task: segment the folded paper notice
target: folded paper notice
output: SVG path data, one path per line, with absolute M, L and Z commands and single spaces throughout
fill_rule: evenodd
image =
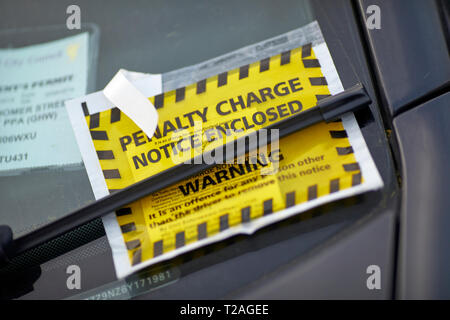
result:
M 112 250 L 118 277 L 123 277 L 146 266 L 174 257 L 179 254 L 240 233 L 249 234 L 262 227 L 325 203 L 382 187 L 382 182 L 352 113 L 343 116 L 341 120 L 318 124 L 275 141 L 254 153 L 248 154 L 230 163 L 223 163 L 185 180 L 138 200 L 104 218 L 104 224 Z M 244 65 L 150 97 L 160 117 L 152 135 L 117 108 L 105 108 L 100 100 L 86 97 L 69 101 L 67 107 L 95 195 L 100 198 L 193 158 L 225 143 L 315 107 L 320 99 L 339 93 L 343 89 L 326 45 L 321 36 L 311 44 L 300 41 L 297 46 Z M 124 105 L 128 104 L 116 89 L 113 99 Z
M 152 104 L 145 95 L 144 95 L 133 85 L 131 81 L 135 81 L 146 77 L 147 74 L 128 71 L 123 69 L 120 69 L 103 91 L 106 98 L 116 106 L 138 125 L 148 137 L 152 137 L 157 125 L 158 119 L 158 113 Z

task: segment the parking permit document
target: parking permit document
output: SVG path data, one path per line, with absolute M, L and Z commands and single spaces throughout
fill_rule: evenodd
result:
M 0 174 L 13 170 L 74 164 L 83 162 L 64 106 L 64 100 L 86 94 L 88 70 L 88 33 L 82 33 L 74 36 L 50 42 L 20 48 L 0 49 Z
M 137 125 L 116 107 L 112 106 L 100 92 L 68 101 L 66 105 L 96 199 L 124 188 L 221 145 L 225 139 L 234 139 L 314 107 L 320 99 L 344 90 L 317 22 L 304 27 L 208 61 L 162 75 L 162 85 L 135 83 L 154 105 L 158 112 L 158 125 L 153 137 L 147 137 Z M 230 163 L 223 163 L 136 201 L 102 219 L 112 250 L 117 277 L 121 278 L 147 266 L 169 259 L 186 252 L 238 234 L 250 234 L 263 227 L 329 202 L 381 188 L 383 183 L 353 114 L 349 112 L 339 120 L 328 123 L 320 123 L 282 138 L 277 142 Z M 152 96 L 149 89 L 155 90 Z

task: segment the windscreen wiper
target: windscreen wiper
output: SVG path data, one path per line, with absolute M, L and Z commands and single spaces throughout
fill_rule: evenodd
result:
M 201 172 L 216 165 L 218 163 L 204 163 L 204 154 L 200 154 L 188 163 L 181 163 L 121 190 L 102 198 L 36 230 L 13 240 L 11 229 L 6 226 L 0 226 L 0 265 L 8 263 L 11 259 L 48 242 L 93 220 L 101 217 L 142 198 L 162 189 Z M 211 154 L 219 154 L 223 155 L 222 163 L 246 154 L 271 142 L 274 139 L 281 138 L 320 122 L 331 122 L 337 120 L 346 113 L 353 112 L 370 104 L 371 100 L 362 84 L 358 84 L 340 93 L 321 99 L 316 106 L 259 130 L 248 134 L 229 143 L 207 152 Z M 261 130 L 265 130 L 264 139 L 260 139 Z M 272 129 L 278 129 L 275 135 L 270 135 Z

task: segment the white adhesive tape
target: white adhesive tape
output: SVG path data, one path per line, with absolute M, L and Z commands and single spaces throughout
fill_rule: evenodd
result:
M 149 138 L 153 137 L 158 121 L 158 114 L 156 109 L 146 96 L 133 85 L 132 82 L 149 76 L 148 74 L 128 71 L 124 69 L 120 69 L 104 89 L 103 92 L 104 96 L 136 123 Z

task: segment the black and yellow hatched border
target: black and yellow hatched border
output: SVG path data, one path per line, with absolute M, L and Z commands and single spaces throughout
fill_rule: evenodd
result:
M 151 241 L 152 245 L 153 257 L 159 256 L 166 252 L 180 248 L 193 241 L 202 240 L 237 225 L 247 223 L 259 217 L 251 217 L 252 207 L 246 206 L 240 209 L 240 221 L 230 221 L 229 213 L 225 213 L 218 218 L 216 231 L 208 228 L 208 222 L 201 222 L 196 227 L 195 237 L 186 237 L 186 230 L 176 233 L 167 246 L 163 238 L 156 241 Z M 142 233 L 138 232 L 135 221 L 133 221 L 133 205 L 115 211 L 123 234 L 136 234 L 136 237 L 125 242 L 126 247 L 130 254 L 132 266 L 142 262 Z M 273 60 L 279 59 L 280 66 L 291 64 L 293 50 L 301 50 L 301 57 L 304 68 L 321 68 L 319 60 L 312 57 L 312 44 L 307 44 L 300 48 L 291 50 L 268 58 L 262 59 L 258 62 L 259 66 L 256 72 L 262 73 L 270 70 Z M 101 129 L 108 125 L 119 123 L 122 118 L 121 111 L 116 107 L 109 110 L 108 123 L 101 126 L 101 120 L 100 113 L 90 114 L 86 102 L 82 102 L 81 106 L 89 127 L 92 140 L 109 141 L 108 131 Z M 228 77 L 231 72 L 239 72 L 239 80 L 251 77 L 251 65 L 247 64 L 229 72 L 225 72 L 209 78 L 198 81 L 195 85 L 195 95 L 207 94 L 211 87 L 217 88 L 226 87 L 228 83 Z M 290 208 L 304 201 L 298 202 L 298 195 L 305 193 L 307 197 L 306 201 L 311 201 L 326 194 L 319 195 L 317 183 L 306 187 L 303 191 L 298 189 L 287 192 L 283 195 L 285 202 L 285 208 Z M 154 96 L 150 99 L 157 110 L 167 106 L 167 98 L 171 97 L 170 105 L 174 98 L 175 104 L 187 99 L 186 86 Z M 318 101 L 331 95 L 322 92 L 328 91 L 328 83 L 324 76 L 318 77 L 309 77 L 310 86 L 319 89 L 315 95 Z M 344 171 L 353 173 L 351 185 L 354 186 L 362 183 L 361 171 L 357 162 L 343 164 Z M 108 181 L 122 179 L 124 175 L 119 164 L 115 168 L 103 169 L 103 174 L 108 186 Z M 112 163 L 116 161 L 116 156 L 112 149 L 105 148 L 101 150 L 95 150 L 100 163 L 108 162 Z M 261 205 L 263 209 L 262 216 L 274 214 L 273 199 L 265 199 Z M 327 181 L 329 194 L 339 191 L 341 186 L 339 177 Z M 329 130 L 332 139 L 347 139 L 346 130 Z M 352 147 L 350 146 L 336 148 L 337 155 L 342 156 L 354 153 Z M 110 194 L 121 189 L 109 188 Z M 324 87 L 327 90 L 319 90 Z
M 195 94 L 205 94 L 212 85 L 214 88 L 227 87 L 229 74 L 237 71 L 239 74 L 239 80 L 245 79 L 251 76 L 250 71 L 250 63 L 228 72 L 224 72 L 212 77 L 198 81 L 195 85 Z M 156 109 L 163 108 L 166 104 L 167 97 L 175 95 L 175 103 L 180 102 L 186 99 L 186 86 L 174 90 L 159 94 L 151 98 L 150 99 Z M 258 62 L 259 66 L 257 72 L 262 73 L 269 70 L 273 60 L 280 58 L 280 66 L 288 65 L 291 61 L 291 55 L 293 51 L 298 49 L 292 49 L 271 57 L 262 59 Z M 301 47 L 301 57 L 304 68 L 320 68 L 321 66 L 319 60 L 315 58 L 312 58 L 312 46 L 310 43 Z M 322 76 L 320 77 L 309 77 L 310 85 L 315 87 L 326 86 L 328 85 L 326 78 Z M 317 101 L 331 95 L 329 94 L 316 94 Z

